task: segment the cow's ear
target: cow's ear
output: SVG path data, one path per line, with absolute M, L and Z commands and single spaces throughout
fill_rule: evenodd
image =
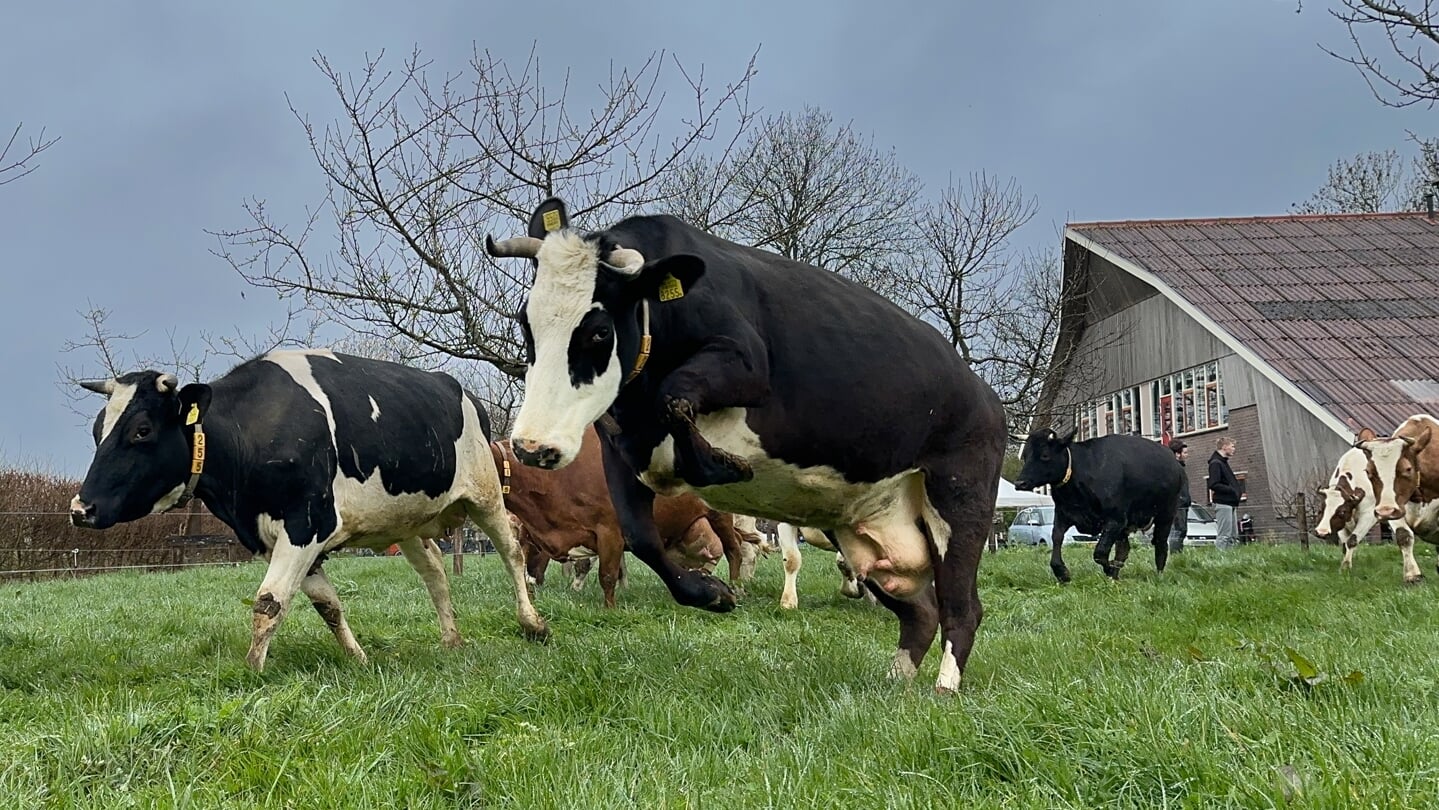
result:
M 528 236 L 542 239 L 550 232 L 564 229 L 570 227 L 565 205 L 559 198 L 551 197 L 542 202 L 536 209 L 531 217 L 528 228 Z
M 1427 445 L 1431 441 L 1432 428 L 1415 437 L 1410 447 L 1416 454 L 1422 452 Z
M 646 263 L 634 281 L 632 289 L 638 298 L 656 298 L 662 302 L 679 299 L 687 295 L 705 272 L 705 263 L 700 257 L 689 254 L 677 254 Z
M 1355 446 L 1363 442 L 1378 439 L 1377 433 L 1372 429 L 1367 427 L 1360 430 L 1358 434 L 1356 434 L 1354 441 Z
M 201 383 L 192 383 L 181 388 L 178 394 L 180 406 L 180 413 L 184 424 L 189 425 L 194 424 L 204 418 L 211 401 L 211 386 Z

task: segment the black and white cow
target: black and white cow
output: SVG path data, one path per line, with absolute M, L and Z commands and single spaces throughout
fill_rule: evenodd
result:
M 912 677 L 940 628 L 944 630 L 937 690 L 956 690 L 982 615 L 975 577 L 993 512 L 1006 434 L 1002 404 L 937 331 L 866 288 L 824 270 L 717 238 L 669 216 L 634 216 L 598 233 L 571 230 L 562 201 L 550 198 L 533 213 L 528 236 L 488 244 L 491 255 L 533 258 L 537 273 L 521 316 L 529 364 L 525 395 L 512 432 L 514 452 L 527 464 L 556 469 L 576 458 L 585 427 L 599 419 L 610 491 L 629 549 L 659 575 L 679 603 L 723 612 L 735 606 L 732 591 L 712 576 L 684 570 L 666 559 L 649 510 L 655 494 L 694 490 L 715 508 L 834 531 L 847 560 L 901 623 L 894 673 Z
M 1048 484 L 1056 506 L 1051 542 L 1051 569 L 1059 582 L 1069 582 L 1070 573 L 1062 558 L 1063 537 L 1071 525 L 1097 537 L 1093 560 L 1112 578 L 1117 580 L 1130 552 L 1129 532 L 1153 527 L 1156 570 L 1163 571 L 1167 561 L 1169 532 L 1178 512 L 1178 503 L 1185 473 L 1172 452 L 1163 445 L 1138 436 L 1111 435 L 1074 443 L 1074 429 L 1062 435 L 1046 429 L 1029 434 L 1021 451 L 1022 467 L 1014 486 L 1029 491 Z
M 520 624 L 531 637 L 545 637 L 548 629 L 532 605 L 524 582 L 524 565 L 503 506 L 498 474 L 488 447 L 489 424 L 484 410 L 451 376 L 324 350 L 274 351 L 248 361 L 208 384 L 178 385 L 175 376 L 149 370 L 82 385 L 109 398 L 93 425 L 97 451 L 71 509 L 74 524 L 100 529 L 173 508 L 195 496 L 232 529 L 249 551 L 268 556 L 269 566 L 253 605 L 253 636 L 246 662 L 262 671 L 271 639 L 299 589 L 310 599 L 344 649 L 362 660 L 365 656 L 347 625 L 336 591 L 321 568 L 326 553 L 342 546 L 382 549 L 396 542 L 424 581 L 437 610 L 444 645 L 461 644 L 438 548 L 428 539 L 471 518 L 497 545 L 513 579 Z

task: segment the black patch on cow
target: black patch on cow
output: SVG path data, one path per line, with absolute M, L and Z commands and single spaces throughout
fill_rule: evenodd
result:
M 462 391 L 458 383 L 447 374 L 421 372 L 386 363 L 344 355 L 337 360 L 321 355 L 308 357 L 313 376 L 329 400 L 335 424 L 336 463 L 344 476 L 363 482 L 378 471 L 388 495 L 422 493 L 433 499 L 448 490 L 454 482 L 457 442 L 463 432 Z M 371 417 L 378 405 L 379 417 Z
M 612 317 L 604 310 L 596 308 L 587 311 L 571 334 L 568 349 L 568 368 L 571 384 L 576 387 L 590 384 L 608 370 L 615 343 L 615 332 Z

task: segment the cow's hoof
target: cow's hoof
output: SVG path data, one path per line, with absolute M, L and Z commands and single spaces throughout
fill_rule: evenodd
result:
M 1421 573 L 1412 577 L 1404 577 L 1404 585 L 1414 586 L 1423 584 L 1425 577 Z
M 457 632 L 442 635 L 441 643 L 444 648 L 451 649 L 459 648 L 465 644 L 462 636 Z
M 948 697 L 958 694 L 958 690 L 947 686 L 936 684 L 934 688 L 934 691 L 937 696 Z
M 537 625 L 529 627 L 522 627 L 522 633 L 525 639 L 529 641 L 543 643 L 548 641 L 550 636 L 550 630 L 547 624 L 542 621 Z
M 710 575 L 695 571 L 687 571 L 672 592 L 677 602 L 685 606 L 721 613 L 732 611 L 736 606 L 736 598 L 734 592 L 722 581 Z
M 1057 580 L 1061 584 L 1068 584 L 1071 580 L 1071 575 L 1066 566 L 1061 565 L 1059 566 L 1051 566 L 1052 571 Z
M 722 486 L 752 480 L 754 476 L 753 469 L 745 459 L 717 448 L 711 448 L 709 453 L 700 455 L 697 459 L 694 467 L 685 469 L 681 477 L 693 487 Z

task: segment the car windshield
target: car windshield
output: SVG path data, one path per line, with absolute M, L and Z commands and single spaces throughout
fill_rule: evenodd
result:
M 1217 521 L 1214 514 L 1205 506 L 1195 504 L 1190 506 L 1188 520 L 1192 522 L 1201 522 L 1208 523 Z

